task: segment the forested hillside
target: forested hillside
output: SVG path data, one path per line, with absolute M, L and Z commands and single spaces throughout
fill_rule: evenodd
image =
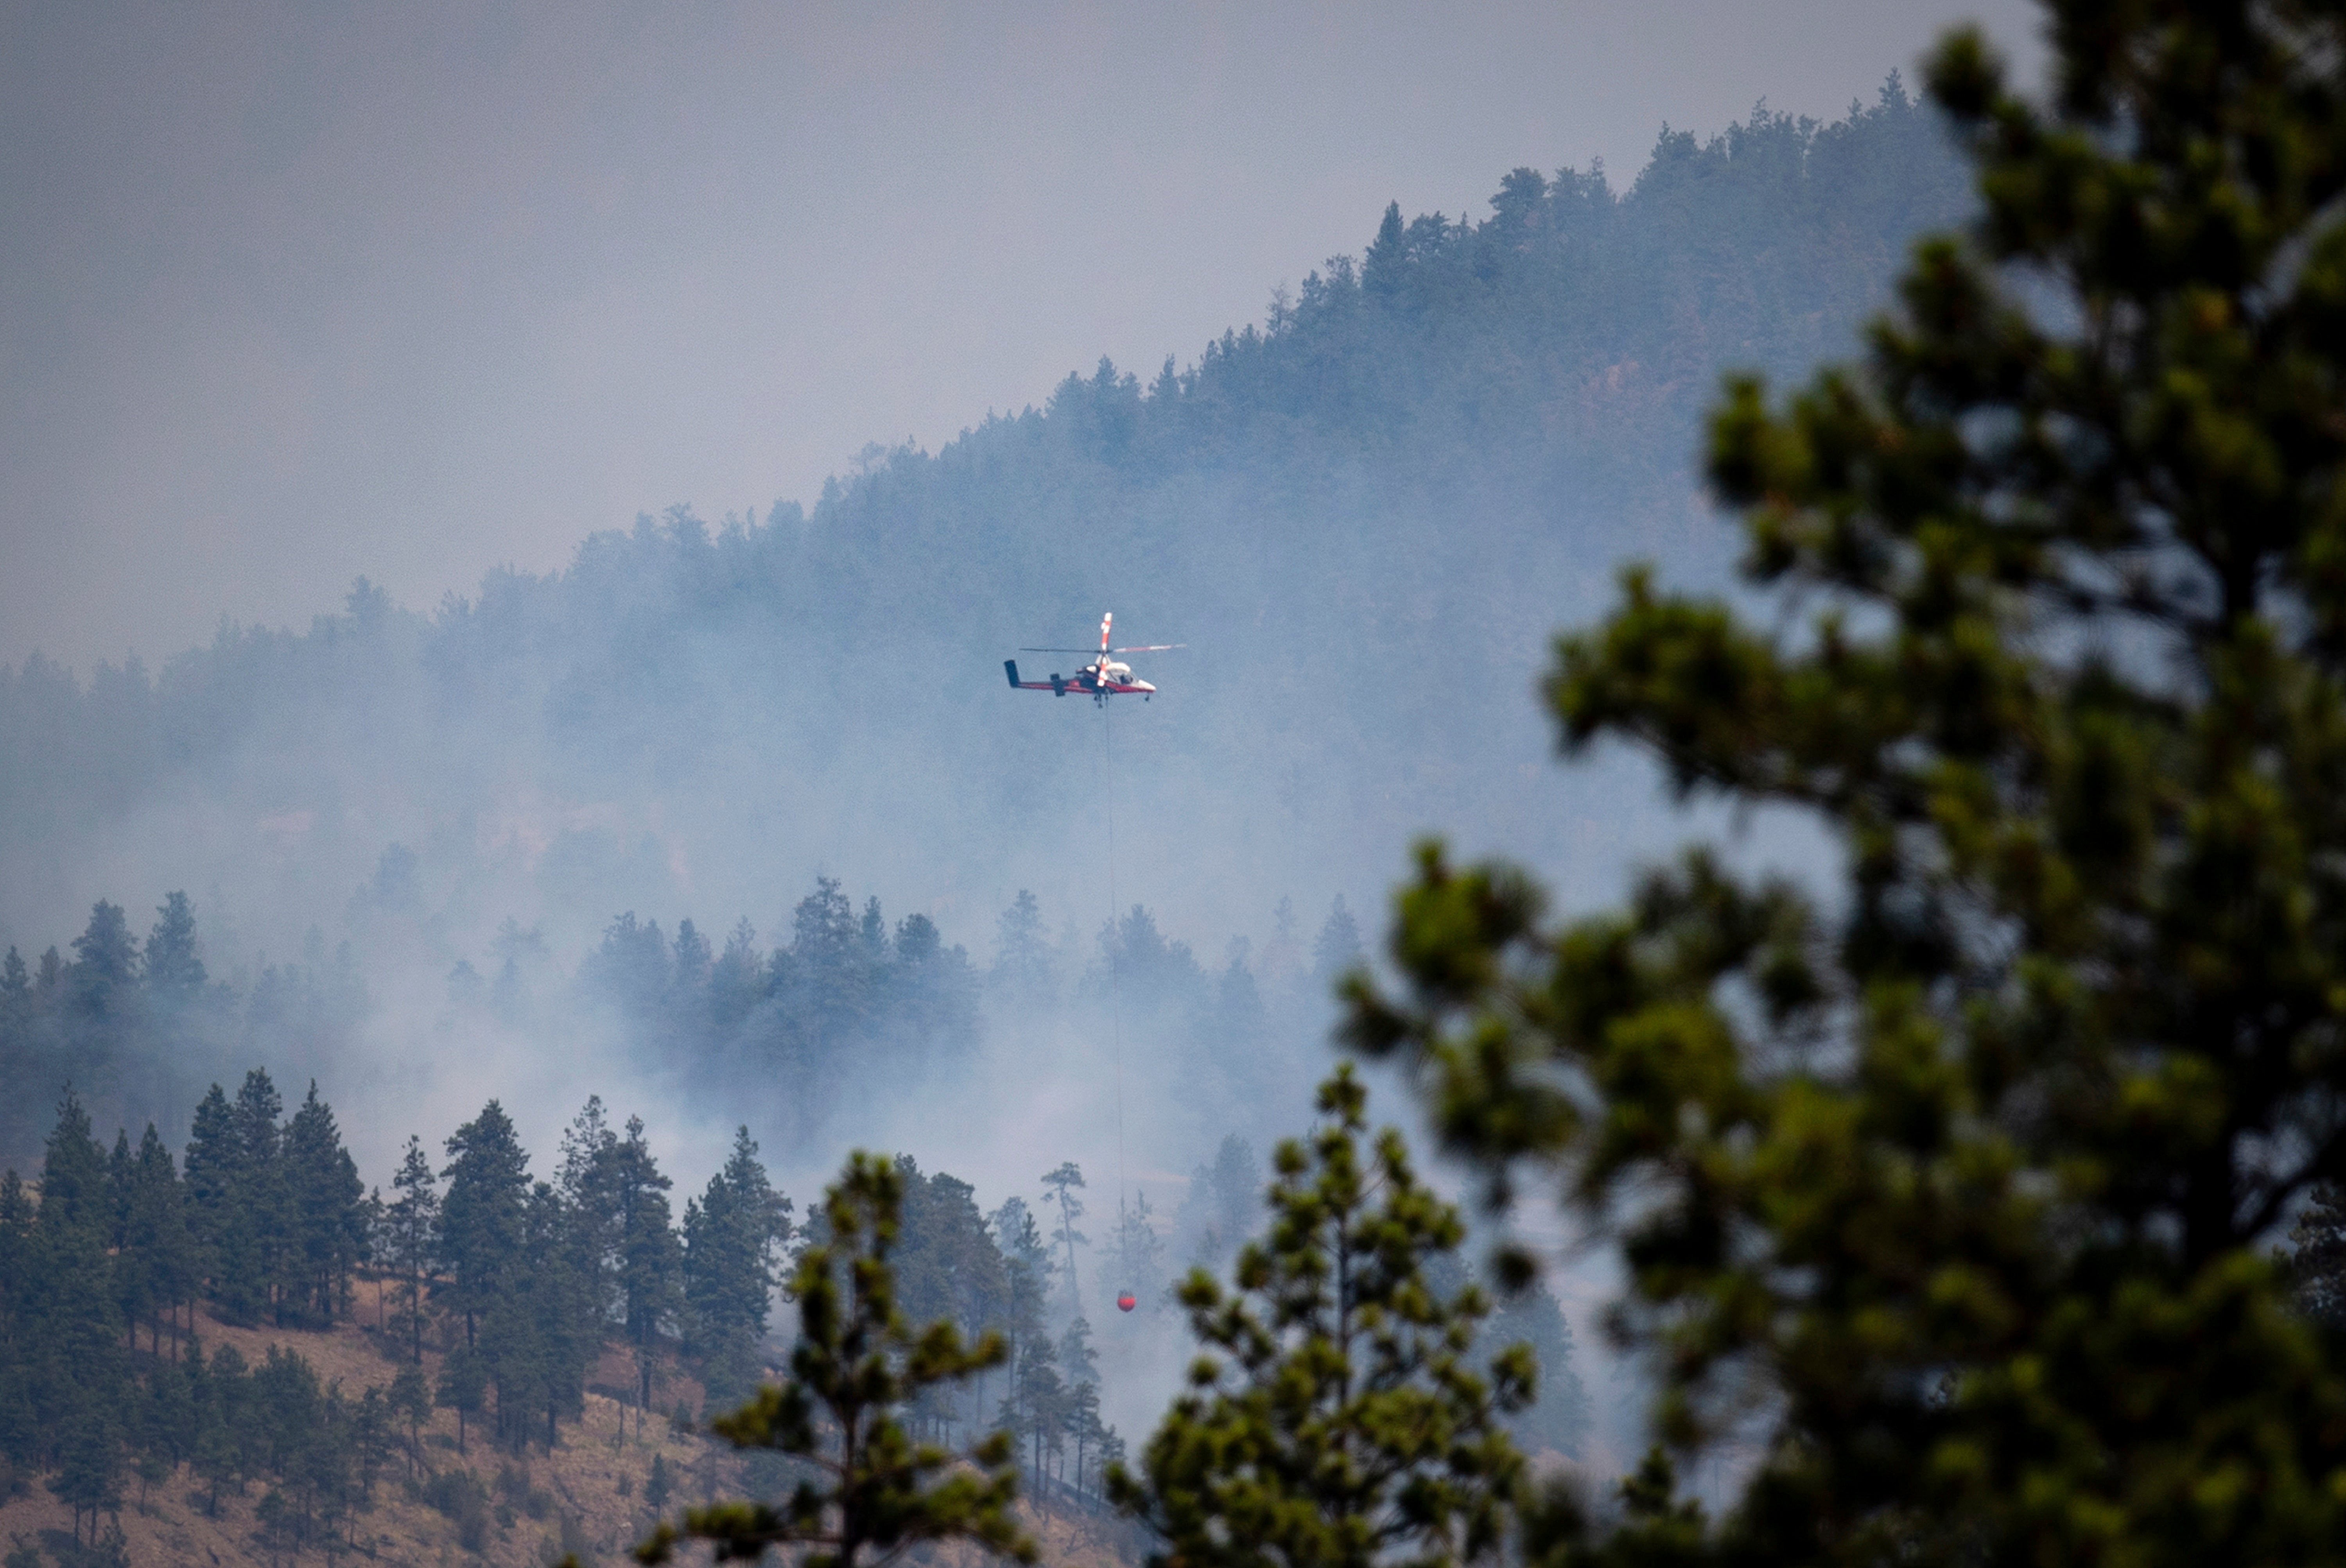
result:
M 768 1380 L 787 1349 L 769 1322 L 788 1248 L 821 1236 L 773 1185 L 746 1127 L 704 1187 L 681 1204 L 638 1117 L 620 1125 L 590 1096 L 541 1171 L 496 1099 L 432 1145 L 412 1135 L 385 1189 L 365 1184 L 314 1084 L 292 1113 L 267 1072 L 252 1070 L 232 1094 L 214 1084 L 197 1106 L 182 1159 L 148 1125 L 137 1144 L 121 1129 L 108 1155 L 82 1104 L 68 1094 L 49 1130 L 35 1183 L 0 1174 L 0 1527 L 30 1523 L 52 1497 L 72 1520 L 49 1553 L 67 1568 L 129 1561 L 123 1516 L 184 1515 L 240 1554 L 352 1550 L 398 1562 L 431 1561 L 451 1544 L 474 1556 L 528 1560 L 535 1542 L 590 1560 L 614 1558 L 687 1487 L 780 1492 L 788 1481 L 771 1454 L 724 1460 L 688 1437 Z M 967 1389 L 938 1389 L 907 1412 L 926 1438 L 955 1442 L 999 1427 L 1016 1439 L 1024 1494 L 1044 1511 L 1081 1521 L 1102 1513 L 1104 1471 L 1127 1447 L 1107 1411 L 1148 1400 L 1154 1363 L 1176 1349 L 1166 1244 L 1143 1199 L 1087 1247 L 1081 1168 L 1066 1162 L 986 1211 L 972 1184 L 897 1156 L 904 1202 L 892 1257 L 898 1304 L 912 1321 L 1004 1335 L 1008 1359 Z M 1568 1329 L 1554 1298 L 1536 1288 L 1481 1326 L 1489 1345 L 1531 1344 L 1547 1395 L 1512 1423 L 1530 1450 L 1576 1453 L 1588 1420 Z M 1261 1166 L 1240 1140 L 1227 1139 L 1177 1232 L 1190 1262 L 1219 1265 L 1264 1222 Z M 19 1530 L 10 1568 L 45 1560 Z
M 987 1040 L 1022 1072 L 1104 1083 L 1117 1029 L 1154 1103 L 1135 1162 L 1186 1170 L 1219 1127 L 1260 1114 L 1260 1084 L 1308 1076 L 1322 1017 L 1303 950 L 1342 898 L 1372 903 L 1410 834 L 1436 820 L 1511 845 L 1591 890 L 1652 837 L 1634 774 L 1600 769 L 1557 784 L 1526 692 L 1547 630 L 1595 603 L 1622 557 L 1655 555 L 1678 575 L 1712 575 L 1721 561 L 1688 476 L 1697 414 L 1727 366 L 1790 372 L 1843 348 L 1914 232 L 1957 218 L 1967 199 L 1937 127 L 1896 84 L 1829 127 L 1759 111 L 1715 138 L 1670 130 L 1626 190 L 1599 170 L 1507 174 L 1484 217 L 1385 212 L 1361 256 L 1333 258 L 1274 293 L 1267 316 L 1144 378 L 1103 362 L 1028 410 L 991 415 L 937 453 L 873 446 L 814 503 L 707 519 L 686 505 L 586 539 L 561 573 L 493 572 L 468 598 L 403 608 L 364 582 L 305 632 L 225 626 L 208 647 L 76 675 L 37 658 L 0 675 L 0 935 L 29 966 L 107 899 L 144 908 L 183 888 L 203 914 L 212 990 L 163 1002 L 222 1042 L 194 1071 L 236 1073 L 245 1039 L 291 1039 L 266 1061 L 392 1096 L 497 1087 L 494 1039 L 644 1065 L 678 1093 L 738 1095 L 769 1146 L 790 1150 L 860 1084 L 924 1082 Z M 1003 687 L 1001 660 L 1025 645 L 1081 643 L 1108 608 L 1135 640 L 1189 645 L 1146 666 L 1163 695 L 1114 714 Z M 0 1068 L 45 1103 L 97 1048 L 103 999 L 76 993 Z M 1024 1011 L 974 979 L 1024 888 L 1030 942 L 1052 955 L 1054 1011 Z M 1137 942 L 1173 977 L 1119 1023 L 1114 954 Z M 170 1083 L 122 1111 L 169 1124 L 188 1085 Z M 111 985 L 111 936 L 74 973 Z M 255 1029 L 288 1009 L 315 1013 L 315 1027 Z M 68 978 L 29 972 L 9 1005 Z M 876 928 L 843 889 L 895 912 Z

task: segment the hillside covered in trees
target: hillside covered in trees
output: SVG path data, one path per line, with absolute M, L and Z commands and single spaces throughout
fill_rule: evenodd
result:
M 688 1479 L 667 1451 L 773 1375 L 788 1346 L 770 1319 L 789 1254 L 823 1236 L 773 1185 L 745 1127 L 719 1171 L 678 1210 L 639 1118 L 615 1127 L 598 1097 L 586 1102 L 542 1176 L 496 1100 L 431 1147 L 413 1136 L 385 1189 L 365 1184 L 314 1084 L 291 1115 L 269 1074 L 253 1069 L 232 1095 L 215 1084 L 197 1106 L 182 1158 L 148 1125 L 136 1145 L 122 1129 L 108 1153 L 76 1098 L 61 1105 L 35 1182 L 0 1175 L 0 1522 L 28 1516 L 10 1502 L 46 1492 L 71 1512 L 70 1540 L 48 1545 L 66 1565 L 124 1562 L 123 1512 L 186 1508 L 255 1551 L 427 1557 L 435 1536 L 479 1556 L 519 1532 L 586 1558 L 616 1554 L 686 1486 L 780 1491 L 785 1477 L 771 1461 L 699 1452 Z M 1005 1336 L 1006 1359 L 967 1389 L 939 1388 L 905 1413 L 923 1436 L 951 1442 L 999 1428 L 1015 1438 L 1024 1492 L 1040 1507 L 1080 1519 L 1102 1512 L 1105 1473 L 1127 1446 L 1103 1411 L 1103 1384 L 1135 1368 L 1134 1337 L 1173 1331 L 1165 1244 L 1143 1200 L 1091 1252 L 1081 1231 L 1083 1173 L 1070 1162 L 1041 1176 L 1034 1203 L 1014 1195 L 984 1210 L 973 1185 L 898 1156 L 903 1217 L 892 1260 L 898 1301 L 911 1320 Z M 1482 1328 L 1494 1345 L 1523 1339 L 1545 1366 L 1549 1396 L 1515 1421 L 1533 1451 L 1576 1451 L 1588 1415 L 1557 1303 L 1536 1288 Z M 1196 1182 L 1195 1262 L 1219 1262 L 1263 1221 L 1260 1164 L 1234 1138 Z M 1119 1338 L 1096 1345 L 1086 1308 L 1106 1308 Z M 533 1458 L 558 1478 L 559 1498 L 532 1481 Z M 1107 1307 L 1118 1288 L 1138 1297 L 1137 1317 Z
M 1672 130 L 1626 189 L 1597 169 L 1507 174 L 1484 216 L 1364 214 L 1365 249 L 1324 262 L 1188 364 L 1071 375 L 1039 406 L 988 417 L 937 453 L 873 447 L 811 504 L 706 520 L 687 505 L 585 540 L 566 571 L 491 574 L 470 597 L 403 608 L 364 582 L 304 632 L 226 626 L 208 647 L 76 674 L 37 658 L 0 675 L 0 936 L 31 965 L 98 901 L 185 888 L 205 915 L 208 959 L 246 1014 L 311 1008 L 321 1022 L 273 1064 L 332 1075 L 393 1053 L 436 1062 L 475 1026 L 446 999 L 477 977 L 485 1014 L 508 968 L 546 996 L 590 974 L 611 1004 L 563 1039 L 648 1029 L 623 916 L 658 921 L 677 973 L 696 973 L 802 1052 L 813 1024 L 771 959 L 809 941 L 792 911 L 817 874 L 886 901 L 891 962 L 934 968 L 877 1038 L 962 1037 L 973 1013 L 953 948 L 984 953 L 997 917 L 1029 888 L 1070 996 L 1097 962 L 1116 816 L 1119 922 L 1139 902 L 1167 944 L 1190 943 L 1208 992 L 1279 991 L 1270 951 L 1300 952 L 1338 896 L 1371 906 L 1407 837 L 1427 821 L 1471 822 L 1596 889 L 1653 834 L 1618 776 L 1555 783 L 1525 697 L 1548 626 L 1595 601 L 1624 555 L 1657 555 L 1683 575 L 1716 574 L 1686 468 L 1698 412 L 1725 366 L 1793 371 L 1846 346 L 1912 234 L 1958 216 L 1966 199 L 1936 123 L 1895 83 L 1831 126 L 1759 111 L 1711 139 Z M 1024 645 L 1080 642 L 1108 607 L 1137 637 L 1190 645 L 1159 659 L 1163 699 L 1114 716 L 1001 687 L 1001 659 Z M 773 994 L 753 1003 L 727 956 L 746 919 Z M 1325 1013 L 1311 1012 L 1268 1049 L 1309 1054 Z M 874 941 L 827 905 L 816 942 Z M 1188 1036 L 1143 1025 L 1138 1049 L 1176 1055 Z M 1233 1107 L 1185 1106 L 1202 1126 Z

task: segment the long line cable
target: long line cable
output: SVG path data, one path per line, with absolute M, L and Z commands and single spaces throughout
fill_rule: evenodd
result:
M 1119 1228 L 1124 1223 L 1126 1190 L 1124 1115 L 1122 1090 L 1120 1033 L 1120 974 L 1123 954 L 1117 926 L 1119 911 L 1117 898 L 1113 792 L 1112 698 L 1101 698 L 1105 755 L 1104 794 L 1107 826 L 1112 1051 L 1115 1088 Z

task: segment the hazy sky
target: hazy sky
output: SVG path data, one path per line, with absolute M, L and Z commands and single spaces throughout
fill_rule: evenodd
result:
M 1272 286 L 1367 239 L 1383 204 L 1476 215 L 1507 168 L 1604 162 L 1620 183 L 1635 175 L 1662 123 L 1711 132 L 1754 104 L 1831 117 L 1964 14 L 2031 59 L 2035 23 L 2017 0 L 1607 0 L 1607 4 L 626 5 L 68 5 L 0 1 L 0 658 L 162 657 L 208 636 L 219 618 L 303 625 L 363 572 L 424 606 L 499 563 L 556 566 L 582 535 L 684 500 L 707 516 L 813 494 L 870 440 L 938 445 L 992 409 L 1016 410 L 1104 352 L 1141 373 L 1260 313 Z

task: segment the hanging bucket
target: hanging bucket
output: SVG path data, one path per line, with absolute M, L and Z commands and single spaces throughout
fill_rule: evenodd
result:
M 1128 1313 L 1134 1310 L 1137 1305 L 1137 1298 L 1131 1291 L 1127 1290 L 1119 1293 L 1116 1299 L 1116 1304 L 1120 1311 Z

